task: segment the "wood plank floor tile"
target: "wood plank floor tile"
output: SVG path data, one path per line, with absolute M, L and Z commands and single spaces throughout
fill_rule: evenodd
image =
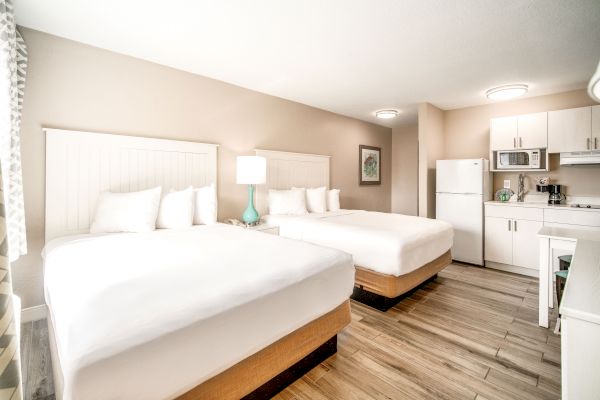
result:
M 423 286 L 385 313 L 352 301 L 352 322 L 338 336 L 338 352 L 302 377 L 276 396 L 276 400 L 324 400 L 343 399 L 358 400 L 391 399 L 395 400 L 456 399 L 498 400 L 519 399 L 560 399 L 560 338 L 550 330 L 537 326 L 537 279 L 488 269 L 453 263 L 438 275 L 437 279 Z M 45 320 L 23 325 L 21 341 L 26 400 L 53 398 L 52 375 L 49 363 L 47 330 Z M 551 310 L 551 318 L 556 319 L 556 310 Z
M 381 359 L 361 351 L 352 356 L 353 360 L 366 369 L 377 375 L 381 379 L 394 386 L 396 390 L 395 399 L 442 399 L 447 398 L 442 392 L 422 384 L 415 379 L 415 376 L 398 369 L 392 365 L 388 364 Z
M 560 348 L 561 343 L 560 340 L 560 336 L 555 335 L 553 334 L 549 334 L 547 338 L 547 343 L 556 347 Z
M 280 393 L 291 396 L 296 399 L 301 400 L 326 400 L 335 399 L 335 397 L 330 397 L 325 394 L 319 387 L 315 382 L 312 382 L 304 377 L 295 382 L 283 391 Z
M 377 396 L 376 392 L 372 395 L 361 388 L 356 380 L 349 380 L 342 374 L 338 371 L 332 370 L 318 381 L 316 385 L 316 389 L 325 394 L 329 399 L 367 400 L 380 399 L 382 398 Z
M 550 352 L 554 352 L 560 354 L 560 343 L 558 346 L 551 344 L 547 343 L 546 340 L 539 340 L 525 336 L 523 336 L 509 332 L 506 337 L 506 341 L 511 343 L 515 343 L 533 350 L 537 350 L 543 353 Z
M 551 351 L 547 352 L 544 352 L 543 355 L 542 361 L 546 363 L 547 363 L 560 367 L 561 363 L 561 356 L 560 351 Z
M 53 397 L 54 389 L 48 337 L 48 329 L 46 319 L 32 322 L 31 339 L 30 344 L 31 348 L 28 351 L 28 364 L 27 381 L 24 381 L 25 386 L 24 395 L 25 399 L 38 400 L 46 400 Z
M 437 278 L 435 282 L 438 283 L 444 287 L 454 288 L 463 291 L 467 296 L 470 293 L 486 296 L 492 299 L 498 300 L 517 305 L 520 305 L 524 296 L 521 294 L 508 294 L 500 290 L 492 290 L 488 288 L 483 288 L 457 280 L 445 278 L 443 274 Z
M 29 375 L 29 363 L 31 356 L 32 347 L 31 343 L 33 331 L 33 322 L 29 322 L 21 324 L 20 350 L 21 348 L 21 360 L 22 382 L 26 383 L 30 382 Z M 31 397 L 28 391 L 30 389 L 27 384 L 23 384 L 23 392 L 24 398 L 29 398 Z
M 515 399 L 521 399 L 525 400 L 530 399 L 542 399 L 546 400 L 556 399 L 553 395 L 535 386 L 526 384 L 521 381 L 494 369 L 491 369 L 485 381 L 491 382 L 513 394 Z
M 556 399 L 560 399 L 561 395 L 561 388 L 560 381 L 550 380 L 540 375 L 538 382 L 538 388 L 539 388 L 551 394 Z

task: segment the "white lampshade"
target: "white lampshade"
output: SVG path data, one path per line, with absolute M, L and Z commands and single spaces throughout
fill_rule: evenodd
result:
M 588 94 L 596 101 L 600 102 L 600 62 L 595 73 L 590 80 L 588 88 Z
M 266 158 L 258 156 L 237 156 L 237 165 L 236 178 L 237 184 L 262 184 L 266 183 Z

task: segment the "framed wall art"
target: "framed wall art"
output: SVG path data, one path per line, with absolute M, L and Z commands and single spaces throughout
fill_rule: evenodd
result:
M 359 145 L 359 185 L 377 185 L 381 184 L 381 149 L 382 148 L 364 145 Z

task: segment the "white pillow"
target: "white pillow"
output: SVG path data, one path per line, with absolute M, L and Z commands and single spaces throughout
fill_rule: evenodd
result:
M 215 186 L 213 182 L 211 185 L 195 189 L 194 212 L 193 221 L 194 225 L 206 225 L 215 224 L 217 221 L 217 198 Z
M 193 220 L 193 214 L 194 210 L 193 205 L 194 192 L 191 186 L 186 189 L 179 191 L 171 190 L 169 193 L 165 194 L 161 200 L 158 215 L 156 222 L 156 227 L 159 228 L 173 229 L 191 227 Z
M 306 189 L 276 190 L 270 189 L 268 193 L 269 213 L 272 215 L 302 215 L 307 213 L 306 204 Z
M 340 209 L 340 198 L 339 200 L 340 190 L 338 189 L 332 189 L 328 191 L 327 192 L 327 210 L 330 211 L 339 211 Z
M 325 186 L 317 188 L 306 188 L 306 196 L 307 208 L 309 212 L 316 213 L 323 213 L 327 211 L 327 190 Z
M 154 230 L 159 209 L 162 187 L 157 187 L 152 189 L 136 192 L 122 193 L 102 192 L 99 196 L 93 221 L 90 228 L 90 233 L 125 232 L 145 232 Z

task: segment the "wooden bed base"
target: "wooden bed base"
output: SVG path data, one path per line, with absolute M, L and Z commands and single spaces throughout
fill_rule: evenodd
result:
M 336 338 L 337 333 L 350 323 L 350 305 L 348 300 L 330 312 L 309 323 L 242 361 L 177 398 L 179 400 L 201 399 L 206 400 L 269 399 L 304 374 L 323 360 L 337 351 Z
M 433 277 L 452 262 L 451 252 L 449 250 L 439 257 L 419 268 L 409 273 L 396 277 L 396 276 L 379 273 L 356 265 L 355 284 L 355 288 L 352 298 L 378 309 L 385 311 L 401 300 L 402 296 L 426 281 Z M 381 296 L 386 299 L 380 299 Z M 370 292 L 366 294 L 362 292 Z

